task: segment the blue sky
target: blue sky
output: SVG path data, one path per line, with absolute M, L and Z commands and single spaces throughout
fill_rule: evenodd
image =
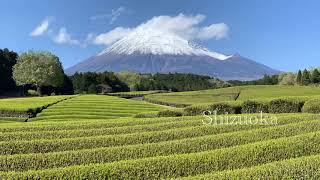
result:
M 271 0 L 267 1 L 253 0 L 238 1 L 226 0 L 222 1 L 208 0 L 197 1 L 193 0 L 168 0 L 156 1 L 144 0 L 130 1 L 114 0 L 110 1 L 100 0 L 49 0 L 45 1 L 35 0 L 1 0 L 0 48 L 8 48 L 20 53 L 30 49 L 37 50 L 48 50 L 59 56 L 65 68 L 69 67 L 105 49 L 108 43 L 98 43 L 93 40 L 98 36 L 111 31 L 118 27 L 133 28 L 155 17 L 163 15 L 174 17 L 182 13 L 187 16 L 194 17 L 199 14 L 205 17 L 201 22 L 201 26 L 207 26 L 218 23 L 224 23 L 228 28 L 227 35 L 222 38 L 203 39 L 200 43 L 212 50 L 226 54 L 238 53 L 244 56 L 279 70 L 292 71 L 302 68 L 315 67 L 319 66 L 320 54 L 320 1 Z

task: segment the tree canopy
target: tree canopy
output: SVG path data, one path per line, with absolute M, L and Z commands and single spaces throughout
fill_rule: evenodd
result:
M 13 68 L 13 77 L 17 84 L 17 85 L 21 85 L 32 84 L 36 86 L 38 91 L 39 95 L 41 95 L 41 86 L 48 86 L 59 87 L 63 85 L 64 79 L 64 74 L 63 69 L 58 57 L 54 55 L 49 52 L 43 51 L 30 51 L 21 54 L 17 60 L 16 64 Z
M 15 88 L 15 82 L 12 77 L 12 68 L 16 63 L 17 57 L 18 59 L 18 55 L 16 52 L 10 51 L 7 49 L 0 49 L 0 92 L 4 91 L 13 90 L 11 89 Z

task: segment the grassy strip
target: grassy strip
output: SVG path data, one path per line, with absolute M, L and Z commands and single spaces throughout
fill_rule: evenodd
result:
M 320 131 L 320 122 L 316 120 L 317 121 L 310 121 L 293 124 L 274 127 L 229 133 L 192 138 L 156 143 L 124 146 L 107 148 L 103 148 L 75 151 L 70 151 L 50 153 L 42 154 L 43 153 L 35 154 L 27 154 L 7 156 L 0 156 L 0 171 L 24 171 L 33 169 L 37 170 L 58 167 L 63 167 L 73 165 L 77 165 L 95 163 L 104 163 L 122 160 L 158 156 L 206 151 L 221 148 L 229 147 L 259 141 L 263 141 L 283 137 L 287 137 L 315 131 Z
M 133 177 L 136 179 L 149 179 L 188 176 L 231 169 L 244 168 L 269 163 L 275 161 L 304 156 L 313 155 L 320 153 L 320 131 L 312 133 L 304 134 L 292 137 L 266 141 L 210 151 L 198 153 L 154 157 L 142 159 L 120 161 L 112 163 L 75 166 L 36 171 L 1 173 L 0 177 L 20 179 L 25 178 L 32 179 L 37 178 L 48 179 L 57 178 L 72 179 L 70 178 L 93 179 L 129 179 Z

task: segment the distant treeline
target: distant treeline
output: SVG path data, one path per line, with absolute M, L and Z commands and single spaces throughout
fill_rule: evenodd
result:
M 134 72 L 124 72 L 116 73 L 110 72 L 98 73 L 89 72 L 85 73 L 76 73 L 70 77 L 73 83 L 75 92 L 78 93 L 103 93 L 114 92 L 137 91 L 157 90 L 176 91 L 186 91 L 207 89 L 224 87 L 228 86 L 228 84 L 218 79 L 200 75 L 179 73 L 158 74 L 141 74 Z
M 246 81 L 232 80 L 226 81 L 229 83 L 233 86 L 237 86 L 250 85 L 277 85 L 279 82 L 279 75 L 264 75 L 264 77 L 260 79 L 256 80 Z
M 320 70 L 317 68 L 306 70 L 308 69 L 300 70 L 296 73 L 288 72 L 282 73 L 278 75 L 274 75 L 270 76 L 266 75 L 262 78 L 257 80 L 247 81 L 238 81 L 236 80 L 228 81 L 232 86 L 251 85 L 278 85 L 276 84 L 283 85 L 291 85 L 312 86 L 319 86 L 320 84 Z

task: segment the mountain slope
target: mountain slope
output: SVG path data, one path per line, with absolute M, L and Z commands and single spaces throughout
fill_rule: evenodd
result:
M 248 80 L 261 78 L 265 74 L 276 74 L 280 72 L 266 66 L 238 55 L 229 56 L 211 51 L 196 44 L 188 41 L 176 35 L 168 33 L 138 29 L 137 30 L 129 34 L 112 45 L 97 55 L 90 58 L 66 70 L 67 74 L 72 74 L 76 72 L 85 72 L 90 71 L 94 72 L 113 71 L 117 72 L 130 70 L 145 73 L 155 73 L 159 72 L 163 73 L 174 72 L 192 73 L 197 74 L 215 76 L 227 80 L 231 79 Z

